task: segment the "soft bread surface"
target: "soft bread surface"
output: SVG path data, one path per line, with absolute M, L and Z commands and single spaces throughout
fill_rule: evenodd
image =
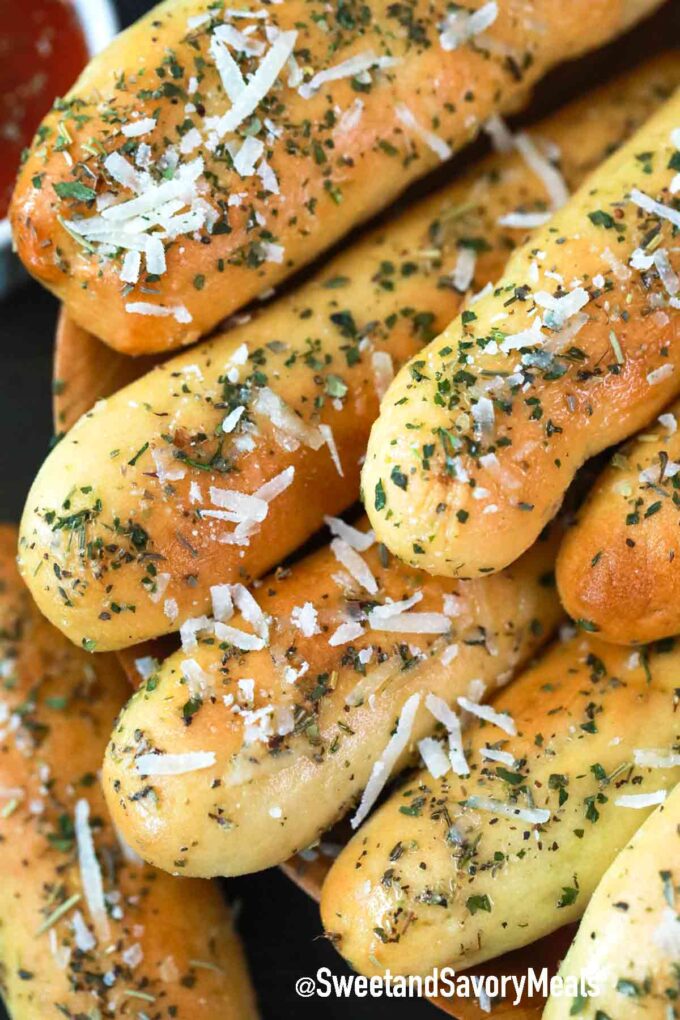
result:
M 455 289 L 456 267 L 476 252 L 471 271 L 459 286 L 478 288 L 499 276 L 513 245 L 522 241 L 526 232 L 497 222 L 512 211 L 543 209 L 548 198 L 544 183 L 517 152 L 493 156 L 463 178 L 371 235 L 335 260 L 313 280 L 240 327 L 170 361 L 91 411 L 50 454 L 28 497 L 21 533 L 20 568 L 41 610 L 76 643 L 95 643 L 98 651 L 124 647 L 176 629 L 185 619 L 208 609 L 210 585 L 260 576 L 303 542 L 322 524 L 323 513 L 336 513 L 358 497 L 359 463 L 391 369 L 404 361 L 458 312 L 463 295 Z M 538 125 L 529 136 L 553 142 L 561 151 L 563 176 L 572 188 L 643 121 L 679 83 L 678 62 L 673 55 L 651 62 Z M 197 511 L 220 511 L 211 498 L 211 487 L 249 494 L 288 469 L 295 469 L 290 486 L 274 499 L 249 545 L 221 544 L 233 540 L 234 525 Z M 260 399 L 269 390 L 284 400 L 285 428 L 274 425 Z M 328 425 L 344 475 L 339 474 L 327 445 L 319 447 L 318 424 Z M 232 433 L 224 436 L 220 426 L 239 405 L 247 409 Z
M 670 264 L 680 269 L 680 260 L 671 222 L 680 220 L 670 189 L 680 116 L 680 91 L 622 148 L 593 173 L 565 207 L 513 254 L 499 283 L 400 371 L 381 405 L 381 413 L 372 430 L 362 481 L 365 503 L 378 537 L 401 558 L 439 575 L 474 576 L 500 569 L 528 547 L 559 506 L 566 487 L 583 461 L 629 435 L 656 416 L 680 388 L 680 318 L 658 273 L 645 273 L 628 265 L 636 249 L 665 249 Z M 634 188 L 645 194 L 641 203 L 660 201 L 650 214 L 630 198 Z
M 680 922 L 677 903 L 680 890 L 680 785 L 645 822 L 610 866 L 594 893 L 582 920 L 575 940 L 560 969 L 560 976 L 565 980 L 583 978 L 600 990 L 577 1003 L 567 996 L 551 996 L 543 1013 L 544 1020 L 559 1020 L 574 1015 L 579 1004 L 578 1015 L 587 1018 L 607 1016 L 644 1017 L 653 1020 L 667 1020 L 677 1001 Z
M 490 114 L 515 108 L 549 67 L 607 41 L 660 4 L 660 0 L 546 0 L 476 3 L 476 22 L 467 8 L 450 19 L 449 41 L 438 38 L 449 7 L 444 1 L 419 0 L 407 9 L 381 0 L 354 11 L 295 0 L 262 6 L 236 0 L 226 13 L 206 0 L 168 0 L 151 11 L 92 61 L 67 98 L 59 102 L 41 127 L 19 178 L 11 212 L 16 246 L 27 269 L 64 301 L 71 317 L 118 349 L 133 355 L 167 350 L 197 340 L 226 316 L 270 288 L 390 201 L 408 184 L 470 139 Z M 133 260 L 144 255 L 141 267 L 120 266 L 126 246 Z M 135 199 L 129 213 L 109 208 Z M 98 232 L 81 222 L 96 216 Z M 233 16 L 234 9 L 254 16 Z
M 97 774 L 110 728 L 128 689 L 113 656 L 100 656 L 93 662 L 85 653 L 74 648 L 39 615 L 15 569 L 16 529 L 3 526 L 0 530 L 0 654 L 3 665 L 3 688 L 0 715 L 0 842 L 2 849 L 2 880 L 0 884 L 0 990 L 13 1020 L 43 1020 L 60 1012 L 69 1017 L 101 1016 L 138 1017 L 141 1009 L 160 1020 L 199 1018 L 210 1020 L 255 1020 L 257 1013 L 242 954 L 218 886 L 170 878 L 146 865 L 123 848 L 108 817 Z M 93 923 L 79 871 L 75 816 L 76 804 L 83 799 L 89 807 L 89 823 L 110 909 L 105 931 Z
M 679 767 L 654 768 L 633 764 L 635 748 L 673 749 L 680 737 L 677 709 L 677 683 L 680 649 L 646 650 L 639 654 L 589 638 L 575 637 L 549 650 L 536 665 L 510 684 L 491 704 L 514 721 L 518 736 L 510 736 L 497 725 L 475 721 L 462 736 L 470 774 L 466 779 L 451 774 L 435 781 L 426 770 L 413 775 L 355 835 L 331 868 L 321 895 L 324 926 L 339 951 L 362 973 L 429 973 L 434 966 L 470 967 L 527 944 L 580 917 L 601 876 L 653 807 L 625 807 L 615 803 L 618 797 L 671 789 L 680 777 Z M 532 822 L 533 814 L 512 818 L 498 812 L 513 806 L 525 812 L 548 811 L 549 820 Z M 484 759 L 481 752 L 486 745 L 510 753 L 513 764 Z
M 561 612 L 553 587 L 552 564 L 558 535 L 543 539 L 521 561 L 497 577 L 470 582 L 442 581 L 403 565 L 376 545 L 359 554 L 376 580 L 377 590 L 370 593 L 350 577 L 329 547 L 264 580 L 253 593 L 270 624 L 266 649 L 241 653 L 221 640 L 207 621 L 196 647 L 172 655 L 133 697 L 119 719 L 106 754 L 104 786 L 111 813 L 130 844 L 148 860 L 170 871 L 204 877 L 245 873 L 276 865 L 311 844 L 344 814 L 365 785 L 407 699 L 415 693 L 433 693 L 445 698 L 466 694 L 473 677 L 493 691 L 551 635 Z M 178 775 L 147 775 L 139 756 L 162 767 L 165 754 L 213 753 L 213 764 Z M 366 617 L 373 607 L 416 597 L 394 629 Z M 429 713 L 422 713 L 412 738 L 424 737 L 436 725 Z M 424 614 L 437 614 L 441 633 L 428 632 Z M 252 632 L 253 628 L 235 616 L 228 624 Z M 354 636 L 334 635 L 354 623 Z
M 680 472 L 680 433 L 677 429 L 680 418 L 680 401 L 667 408 L 661 419 L 650 424 L 641 435 L 614 454 L 565 536 L 558 560 L 558 586 L 566 610 L 583 625 L 598 631 L 604 640 L 625 644 L 650 641 L 674 635 L 680 631 Z

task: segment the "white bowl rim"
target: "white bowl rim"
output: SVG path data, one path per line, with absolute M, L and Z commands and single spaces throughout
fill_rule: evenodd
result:
M 0 222 L 0 248 L 4 248 L 11 243 L 12 239 L 10 223 L 7 217 Z
M 120 29 L 118 17 L 112 0 L 71 0 L 84 36 L 89 56 L 92 57 L 106 47 L 118 33 Z M 4 249 L 11 243 L 12 239 L 10 223 L 8 217 L 0 220 L 0 249 Z
M 95 55 L 106 47 L 120 30 L 118 17 L 112 0 L 71 0 L 81 25 L 90 57 Z

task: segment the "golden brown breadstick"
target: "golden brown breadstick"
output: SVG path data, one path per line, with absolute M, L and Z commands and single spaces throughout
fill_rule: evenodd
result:
M 492 702 L 496 714 L 474 721 L 462 740 L 469 776 L 448 775 L 435 781 L 426 770 L 410 778 L 356 834 L 331 868 L 321 896 L 324 926 L 341 953 L 362 973 L 428 973 L 436 966 L 469 967 L 527 944 L 578 918 L 604 871 L 644 819 L 680 778 L 677 755 L 680 732 L 677 709 L 680 647 L 630 651 L 578 635 L 552 649 Z M 663 749 L 669 760 L 656 768 L 644 751 L 650 748 Z
M 20 568 L 44 614 L 75 641 L 100 650 L 119 648 L 176 629 L 185 618 L 207 610 L 211 584 L 254 578 L 271 568 L 321 526 L 324 513 L 336 513 L 358 497 L 359 461 L 390 373 L 457 313 L 467 286 L 480 286 L 499 275 L 513 244 L 525 236 L 525 229 L 506 225 L 505 215 L 521 225 L 546 207 L 545 185 L 518 152 L 493 156 L 465 177 L 366 238 L 301 289 L 225 335 L 175 359 L 95 409 L 50 455 L 30 494 L 22 528 Z M 563 176 L 573 188 L 673 90 L 680 75 L 674 54 L 653 62 L 542 123 L 531 134 L 535 148 L 548 142 L 560 149 Z M 211 494 L 211 487 L 251 495 L 274 477 L 291 485 L 267 504 Z M 333 443 L 344 475 L 338 473 L 325 438 Z M 231 498 L 233 510 L 219 507 Z
M 500 569 L 527 548 L 556 510 L 574 473 L 587 458 L 628 436 L 654 417 L 680 389 L 680 318 L 670 279 L 680 264 L 674 233 L 680 225 L 680 211 L 673 191 L 680 140 L 680 90 L 625 146 L 592 174 L 569 203 L 512 256 L 494 290 L 468 310 L 402 369 L 382 403 L 380 417 L 373 427 L 362 482 L 366 505 L 378 537 L 401 558 L 436 574 L 474 577 Z M 665 252 L 669 273 L 642 272 L 641 262 L 657 251 Z
M 594 990 L 585 997 L 551 996 L 543 1013 L 544 1020 L 556 1020 L 576 1015 L 585 1018 L 643 1015 L 650 1020 L 667 1020 L 677 1007 L 680 949 L 680 917 L 678 911 L 680 892 L 680 789 L 679 785 L 645 822 L 610 866 L 596 889 L 583 917 L 578 933 L 560 969 L 559 975 L 567 989 L 569 981 L 583 979 Z
M 229 594 L 222 588 L 215 593 L 216 622 L 202 619 L 184 637 L 186 648 L 167 659 L 132 699 L 121 715 L 106 754 L 104 786 L 110 810 L 131 846 L 154 864 L 174 872 L 203 877 L 247 873 L 277 864 L 316 841 L 347 809 L 363 789 L 404 705 L 418 693 L 447 697 L 496 688 L 551 635 L 561 612 L 552 587 L 552 558 L 559 534 L 541 541 L 526 557 L 498 577 L 468 582 L 441 581 L 405 566 L 370 541 L 372 536 L 344 527 L 332 544 L 286 571 L 271 576 L 252 592 L 258 604 L 246 599 L 246 589 L 230 592 L 246 619 L 228 618 Z M 415 742 L 435 727 L 435 719 L 423 712 L 411 736 Z M 260 650 L 238 651 L 238 645 L 253 645 L 253 632 L 263 634 Z M 402 752 L 394 771 L 407 760 Z M 202 633 L 196 647 L 192 631 Z
M 288 0 L 276 6 L 235 0 L 229 8 L 203 0 L 165 0 L 93 60 L 74 88 L 43 122 L 20 176 L 11 212 L 17 249 L 27 268 L 65 302 L 71 317 L 118 349 L 134 355 L 173 349 L 205 334 L 224 318 L 306 263 L 364 219 L 390 203 L 400 191 L 470 139 L 490 114 L 515 108 L 550 66 L 604 43 L 661 4 L 659 0 L 539 0 L 481 0 L 462 8 L 420 0 L 406 7 L 380 1 L 351 11 L 316 1 Z
M 257 1013 L 242 954 L 218 886 L 186 880 L 174 880 L 142 863 L 119 839 L 107 815 L 97 775 L 108 733 L 128 689 L 113 656 L 100 656 L 94 662 L 71 645 L 40 616 L 18 576 L 14 561 L 15 529 L 3 526 L 0 530 L 0 659 L 2 663 L 2 696 L 0 700 L 0 838 L 2 865 L 0 888 L 0 989 L 13 1020 L 40 1020 L 53 1015 L 76 1017 L 106 1016 L 220 1020 L 255 1020 Z
M 626 644 L 657 640 L 680 632 L 680 505 L 680 435 L 677 431 L 680 405 L 677 401 L 639 436 L 613 455 L 610 465 L 603 472 L 566 535 L 558 559 L 558 585 L 565 608 L 587 630 L 599 632 L 605 640 Z

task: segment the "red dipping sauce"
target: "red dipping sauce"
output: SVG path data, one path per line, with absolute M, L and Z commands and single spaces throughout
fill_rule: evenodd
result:
M 88 60 L 87 46 L 71 0 L 0 0 L 0 220 L 5 218 L 23 150 L 30 143 L 37 128 L 56 97 L 65 95 Z

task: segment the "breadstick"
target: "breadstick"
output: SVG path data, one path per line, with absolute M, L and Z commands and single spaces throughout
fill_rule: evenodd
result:
M 475 0 L 473 6 L 451 10 L 445 0 L 418 0 L 407 8 L 389 3 L 365 4 L 357 11 L 294 0 L 275 5 L 235 1 L 229 8 L 203 0 L 165 0 L 94 59 L 66 98 L 59 101 L 41 126 L 19 178 L 11 212 L 16 248 L 30 272 L 64 301 L 72 319 L 119 350 L 134 355 L 167 351 L 202 337 L 224 318 L 272 287 L 395 198 L 399 192 L 467 142 L 490 115 L 516 108 L 548 68 L 608 41 L 661 4 L 659 0 L 572 0 L 567 7 L 559 0 Z
M 674 635 L 680 631 L 680 580 L 676 558 L 680 553 L 680 437 L 677 431 L 680 403 L 676 402 L 638 437 L 612 457 L 611 463 L 601 475 L 564 540 L 558 560 L 558 580 L 561 597 L 567 610 L 586 629 L 599 632 L 605 640 L 623 644 L 647 642 Z
M 488 721 L 475 720 L 462 740 L 470 776 L 448 775 L 435 781 L 426 770 L 416 774 L 360 829 L 331 868 L 322 893 L 323 925 L 341 953 L 362 973 L 429 973 L 435 965 L 465 969 L 527 944 L 580 917 L 602 874 L 656 804 L 680 777 L 672 754 L 667 768 L 636 763 L 636 754 L 649 747 L 676 750 L 680 735 L 677 708 L 680 648 L 636 653 L 579 635 L 551 650 L 496 698 Z
M 552 557 L 558 535 L 540 542 L 525 558 L 499 577 L 469 582 L 440 581 L 388 557 L 364 532 L 349 529 L 349 546 L 342 538 L 286 571 L 268 578 L 253 592 L 258 604 L 242 602 L 246 591 L 217 589 L 215 600 L 217 621 L 196 621 L 201 636 L 195 648 L 193 630 L 184 634 L 185 649 L 165 660 L 122 712 L 106 754 L 104 786 L 111 813 L 132 847 L 155 864 L 172 872 L 203 877 L 247 873 L 279 864 L 318 839 L 347 809 L 365 785 L 404 705 L 414 694 L 448 696 L 496 688 L 551 635 L 561 612 L 551 584 Z M 424 737 L 435 725 L 435 719 L 423 712 L 413 737 Z M 228 618 L 229 593 L 250 620 Z M 254 633 L 264 633 L 261 650 L 239 651 L 237 646 L 252 643 Z
M 674 236 L 680 219 L 673 191 L 680 140 L 680 90 L 638 131 L 635 137 L 592 174 L 564 208 L 512 255 L 496 288 L 472 306 L 400 372 L 387 393 L 371 435 L 362 481 L 366 506 L 379 539 L 404 560 L 436 574 L 469 577 L 499 570 L 526 549 L 557 509 L 576 470 L 588 458 L 628 436 L 655 417 L 680 388 L 680 316 L 666 278 L 634 268 L 653 251 L 666 251 L 669 266 L 680 267 Z
M 664 1020 L 672 1016 L 677 1002 L 680 919 L 678 915 L 678 898 L 680 894 L 680 785 L 645 822 L 609 867 L 590 901 L 573 944 L 559 971 L 565 989 L 582 978 L 593 990 L 586 996 L 550 996 L 543 1017 L 547 1020 L 556 1020 L 577 1014 L 583 1018 L 629 1016 L 638 1012 L 651 1020 Z
M 174 880 L 142 863 L 119 839 L 108 818 L 97 775 L 108 734 L 127 688 L 113 656 L 100 656 L 94 662 L 72 646 L 39 615 L 18 576 L 14 561 L 15 529 L 0 528 L 0 653 L 3 677 L 0 710 L 0 844 L 3 850 L 0 889 L 0 990 L 13 1020 L 42 1020 L 49 1016 L 149 1016 L 182 1020 L 255 1020 L 257 1013 L 242 954 L 218 886 L 186 880 Z
M 262 576 L 321 527 L 324 513 L 336 513 L 358 498 L 359 462 L 391 372 L 456 314 L 467 286 L 479 287 L 500 274 L 510 249 L 525 236 L 525 229 L 505 225 L 506 214 L 517 224 L 546 207 L 546 187 L 518 152 L 493 156 L 474 171 L 363 240 L 299 290 L 228 333 L 174 359 L 94 409 L 51 453 L 30 492 L 22 528 L 20 568 L 43 613 L 75 642 L 102 650 L 121 648 L 174 630 L 188 617 L 207 611 L 211 585 Z M 673 90 L 680 77 L 677 59 L 669 56 L 653 62 L 542 123 L 531 135 L 537 147 L 542 138 L 561 149 L 563 174 L 573 188 Z M 268 502 L 238 501 L 238 494 L 251 495 L 276 478 L 279 494 Z

